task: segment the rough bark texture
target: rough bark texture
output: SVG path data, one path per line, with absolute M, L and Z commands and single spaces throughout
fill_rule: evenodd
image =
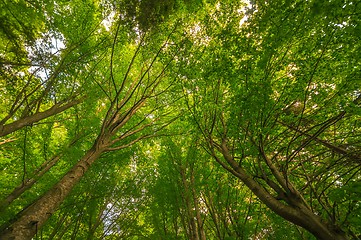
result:
M 102 148 L 97 144 L 95 144 L 72 169 L 50 190 L 35 202 L 24 210 L 16 221 L 0 233 L 0 240 L 22 240 L 31 239 L 59 206 L 65 198 L 71 191 L 73 187 L 77 184 L 94 161 L 99 157 L 102 152 Z

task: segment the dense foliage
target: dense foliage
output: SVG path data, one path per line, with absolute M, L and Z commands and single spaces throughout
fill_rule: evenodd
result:
M 286 0 L 264 1 L 162 0 L 134 1 L 128 0 L 18 1 L 2 0 L 0 4 L 0 239 L 281 239 L 343 239 L 361 239 L 361 3 L 351 0 Z

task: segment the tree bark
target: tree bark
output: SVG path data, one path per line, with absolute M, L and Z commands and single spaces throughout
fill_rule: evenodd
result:
M 35 123 L 39 121 L 62 112 L 78 104 L 84 100 L 82 99 L 78 99 L 69 102 L 65 104 L 58 103 L 43 112 L 38 112 L 34 114 L 20 119 L 8 124 L 4 125 L 0 125 L 0 137 L 5 136 L 24 127 Z
M 35 202 L 20 213 L 18 219 L 3 231 L 0 234 L 0 239 L 5 240 L 22 240 L 31 239 L 59 206 L 62 202 L 69 194 L 73 188 L 80 180 L 88 169 L 101 154 L 103 151 L 102 145 L 98 144 L 101 141 L 97 140 L 93 146 L 73 168 L 65 174 L 61 180 L 51 189 Z
M 234 160 L 227 147 L 223 142 L 219 150 L 220 150 L 224 158 L 231 167 L 232 174 L 239 178 L 261 201 L 277 214 L 283 218 L 307 230 L 320 240 L 345 240 L 348 238 L 342 233 L 338 232 L 330 227 L 317 215 L 307 206 L 304 203 L 301 199 L 292 193 L 287 195 L 288 200 L 293 204 L 285 205 L 273 196 L 257 182 Z

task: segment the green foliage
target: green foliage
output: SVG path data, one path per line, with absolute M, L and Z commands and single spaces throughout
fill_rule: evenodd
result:
M 311 210 L 331 226 L 354 240 L 361 235 L 359 227 L 361 223 L 360 144 L 361 32 L 360 5 L 353 1 L 336 0 L 328 1 L 233 1 L 129 0 L 107 1 L 11 1 L 5 0 L 0 2 L 0 128 L 56 106 L 77 99 L 82 99 L 79 104 L 36 122 L 28 122 L 19 129 L 0 138 L 0 201 L 28 179 L 36 178 L 36 183 L 1 212 L 0 225 L 4 226 L 23 209 L 49 190 L 80 160 L 104 131 L 103 123 L 115 120 L 114 111 L 123 110 L 117 117 L 126 119 L 133 106 L 147 98 L 140 109 L 109 140 L 122 139 L 111 146 L 119 150 L 103 153 L 37 235 L 46 239 L 201 239 L 203 235 L 208 239 L 281 239 L 286 235 L 291 239 L 314 239 L 311 234 L 274 213 L 235 175 L 221 152 L 225 143 L 239 167 L 279 202 L 286 203 L 269 183 L 279 181 L 271 164 L 300 194 Z M 59 155 L 59 159 L 42 177 L 37 175 L 44 163 Z

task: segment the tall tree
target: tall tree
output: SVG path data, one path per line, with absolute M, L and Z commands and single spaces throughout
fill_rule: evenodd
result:
M 277 214 L 287 220 L 306 229 L 320 239 L 345 239 L 354 236 L 354 229 L 347 226 L 344 221 L 351 215 L 345 213 L 357 208 L 352 200 L 341 201 L 333 199 L 328 193 L 353 184 L 359 173 L 359 163 L 356 150 L 345 151 L 340 141 L 353 142 L 357 141 L 358 137 L 353 130 L 360 127 L 353 124 L 358 115 L 354 109 L 359 108 L 359 85 L 353 77 L 359 74 L 353 67 L 346 70 L 338 70 L 339 65 L 356 66 L 353 60 L 358 48 L 344 42 L 343 36 L 352 26 L 351 22 L 357 21 L 350 13 L 359 9 L 351 3 L 335 2 L 333 6 L 346 9 L 345 13 L 336 11 L 328 24 L 322 18 L 328 17 L 326 12 L 314 13 L 316 3 L 295 3 L 276 1 L 276 5 L 259 2 L 254 3 L 249 11 L 254 12 L 246 22 L 242 22 L 241 16 L 232 19 L 238 8 L 227 4 L 220 4 L 218 10 L 211 14 L 202 25 L 198 24 L 198 33 L 209 42 L 198 43 L 199 53 L 193 53 L 192 61 L 188 57 L 181 67 L 184 71 L 184 91 L 187 95 L 189 109 L 204 138 L 209 154 L 228 171 L 241 180 L 259 199 Z M 349 42 L 354 42 L 359 36 L 349 35 Z M 202 71 L 196 73 L 191 70 L 194 66 Z M 342 56 L 339 51 L 335 46 L 341 46 Z
M 113 45 L 109 56 L 110 66 L 108 78 L 109 84 L 106 88 L 99 85 L 104 94 L 103 106 L 107 107 L 98 136 L 93 145 L 79 161 L 74 166 L 59 182 L 40 198 L 21 212 L 17 220 L 4 230 L 1 236 L 4 239 L 29 239 L 36 234 L 38 228 L 40 228 L 66 197 L 83 176 L 88 169 L 99 157 L 103 152 L 119 150 L 132 145 L 140 140 L 154 136 L 155 133 L 165 127 L 167 123 L 159 124 L 155 124 L 160 118 L 164 118 L 164 114 L 169 114 L 159 112 L 159 106 L 150 104 L 153 99 L 160 99 L 162 94 L 169 88 L 169 84 L 161 83 L 167 66 L 173 59 L 166 60 L 165 65 L 160 64 L 158 58 L 169 39 L 165 39 L 153 57 L 149 59 L 142 57 L 139 62 L 141 51 L 142 46 L 145 42 L 145 35 L 139 36 L 137 47 L 127 46 L 133 54 L 128 65 L 124 72 L 119 72 L 114 69 L 115 62 L 115 58 L 114 54 L 119 46 L 118 37 L 120 25 L 118 24 L 114 37 Z M 139 73 L 137 68 L 133 69 L 135 64 L 140 64 L 142 69 Z M 140 115 L 140 109 L 144 109 Z M 123 61 L 125 59 L 116 59 Z M 148 106 L 144 107 L 147 102 Z
M 4 1 L 0 3 L 0 192 L 1 204 L 0 239 L 29 239 L 35 237 L 55 239 L 281 239 L 285 235 L 293 239 L 357 239 L 360 235 L 360 137 L 358 133 L 360 129 L 360 4 L 352 0 L 268 1 L 172 1 L 85 0 L 63 1 Z

